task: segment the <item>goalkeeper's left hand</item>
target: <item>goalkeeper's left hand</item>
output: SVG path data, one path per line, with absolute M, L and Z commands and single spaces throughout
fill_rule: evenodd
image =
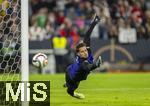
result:
M 99 67 L 100 67 L 101 63 L 102 65 L 102 60 L 100 55 L 96 61 L 96 66 Z

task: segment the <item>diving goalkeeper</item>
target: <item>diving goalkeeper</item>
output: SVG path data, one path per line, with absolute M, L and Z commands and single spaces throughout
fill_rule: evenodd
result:
M 99 58 L 95 61 L 94 62 L 93 56 L 90 49 L 90 36 L 95 26 L 100 20 L 100 19 L 96 14 L 89 28 L 84 37 L 83 42 L 79 42 L 81 43 L 77 44 L 76 49 L 76 54 L 77 54 L 75 62 L 70 65 L 69 66 L 67 69 L 66 76 L 65 74 L 66 79 L 65 77 L 66 83 L 65 82 L 64 87 L 67 87 L 67 93 L 73 97 L 80 99 L 82 99 L 86 97 L 83 94 L 75 92 L 76 89 L 78 88 L 80 81 L 85 80 L 86 80 L 88 75 L 89 75 L 90 71 L 91 71 L 100 66 L 101 62 L 102 63 L 100 55 Z

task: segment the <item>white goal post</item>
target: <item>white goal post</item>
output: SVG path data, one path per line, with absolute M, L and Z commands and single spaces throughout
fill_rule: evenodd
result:
M 28 40 L 29 42 L 28 38 L 29 34 L 28 36 L 28 30 L 29 24 L 28 26 L 29 20 L 29 13 L 28 15 L 29 11 L 29 5 L 28 7 L 29 3 L 28 0 L 21 0 L 21 58 L 22 56 L 21 61 L 21 80 L 24 81 L 28 82 L 29 80 L 29 45 Z M 29 106 L 29 103 L 27 101 L 23 102 L 22 101 L 22 106 Z M 27 88 L 25 85 L 25 96 L 24 94 L 25 100 L 28 100 L 26 99 L 27 97 L 27 92 L 26 94 L 27 90 Z
M 29 4 L 28 0 L 21 0 L 21 47 L 22 45 L 21 49 L 21 53 L 22 57 L 21 62 L 21 75 L 22 81 L 28 81 L 29 79 L 29 50 L 28 35 L 28 26 L 29 28 L 28 22 L 29 24 L 28 18 L 29 20 L 28 13 L 28 9 L 29 11 L 28 7 L 29 9 L 28 2 Z

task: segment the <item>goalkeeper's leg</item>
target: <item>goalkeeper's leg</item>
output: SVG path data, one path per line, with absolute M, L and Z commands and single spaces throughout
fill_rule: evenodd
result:
M 71 80 L 68 74 L 66 72 L 66 79 L 65 77 L 66 81 L 66 83 L 62 86 L 67 87 L 67 93 L 73 97 L 80 99 L 86 98 L 85 97 L 83 94 L 75 92 L 75 91 L 78 87 L 80 82 L 78 82 Z
M 84 99 L 85 97 L 83 94 L 75 92 L 75 91 L 77 88 L 79 84 L 77 84 L 73 87 L 69 87 L 68 85 L 67 92 L 67 93 L 73 97 L 77 98 L 78 99 Z

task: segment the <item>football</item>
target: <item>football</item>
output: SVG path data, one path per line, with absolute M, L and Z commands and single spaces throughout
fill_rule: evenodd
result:
M 34 55 L 32 59 L 32 63 L 35 67 L 40 68 L 44 68 L 48 63 L 48 59 L 47 55 L 46 55 L 43 53 L 38 53 Z

